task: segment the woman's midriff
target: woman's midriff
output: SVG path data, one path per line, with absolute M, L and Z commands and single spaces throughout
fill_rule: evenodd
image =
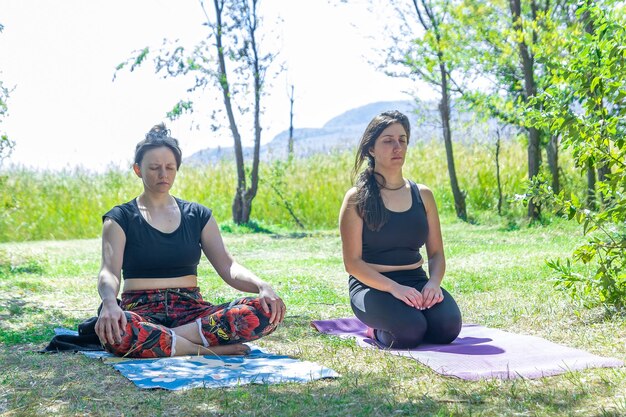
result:
M 123 292 L 130 291 L 175 288 L 180 288 L 197 287 L 197 275 L 185 275 L 187 276 L 168 278 L 140 278 L 124 279 Z
M 370 267 L 378 272 L 382 273 L 389 272 L 404 270 L 412 270 L 418 268 L 424 264 L 424 259 L 419 259 L 421 260 L 413 264 L 405 265 L 383 265 L 377 264 L 367 263 Z

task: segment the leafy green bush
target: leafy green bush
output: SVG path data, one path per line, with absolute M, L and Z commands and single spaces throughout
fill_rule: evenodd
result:
M 620 9 L 602 8 L 590 2 L 577 11 L 577 24 L 561 29 L 551 44 L 538 52 L 538 57 L 546 63 L 551 75 L 551 85 L 536 100 L 532 109 L 528 110 L 529 121 L 537 127 L 548 130 L 551 134 L 560 135 L 565 148 L 571 150 L 576 167 L 583 173 L 598 173 L 597 189 L 590 189 L 587 194 L 594 197 L 585 204 L 577 196 L 562 192 L 556 195 L 541 180 L 534 184 L 534 197 L 552 203 L 557 210 L 581 224 L 588 241 L 576 249 L 572 256 L 572 261 L 595 266 L 595 274 L 584 275 L 573 273 L 571 260 L 551 260 L 548 265 L 559 273 L 558 285 L 568 290 L 573 297 L 584 299 L 587 306 L 601 304 L 609 309 L 626 310 L 626 88 L 626 63 L 624 49 L 626 42 L 626 18 Z M 596 209 L 596 200 L 601 201 L 601 206 Z

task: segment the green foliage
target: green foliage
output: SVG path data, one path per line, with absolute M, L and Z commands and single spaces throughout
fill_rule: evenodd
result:
M 101 216 L 113 206 L 130 200 L 141 192 L 141 185 L 130 171 L 124 173 L 117 170 L 110 170 L 103 174 L 96 174 L 81 170 L 54 172 L 29 171 L 24 169 L 8 170 L 6 186 L 10 195 L 15 198 L 16 204 L 8 216 L 0 217 L 0 241 L 25 240 L 42 240 L 93 237 L 99 235 L 101 228 Z
M 401 6 L 397 6 L 399 13 L 403 13 L 406 19 L 416 20 L 421 26 L 420 35 L 411 40 L 410 47 L 405 50 L 395 51 L 391 49 L 390 54 L 402 55 L 391 60 L 403 65 L 407 72 L 405 76 L 413 77 L 428 83 L 439 90 L 444 82 L 440 69 L 440 65 L 445 65 L 449 75 L 456 70 L 457 62 L 456 55 L 460 49 L 457 21 L 453 13 L 454 2 L 415 2 L 405 10 Z M 408 28 L 416 24 L 407 24 Z
M 6 183 L 7 179 L 5 175 L 0 175 L 0 218 L 6 216 L 11 209 L 15 207 L 15 201 L 13 196 L 7 191 Z M 2 167 L 2 163 L 10 154 L 14 146 L 14 142 L 10 140 L 8 136 L 0 130 L 0 168 Z M 9 95 L 9 89 L 5 87 L 0 79 L 0 125 L 6 116 L 8 111 L 7 102 Z M 0 24 L 0 31 L 1 33 L 4 27 Z
M 532 102 L 527 110 L 528 118 L 534 125 L 561 136 L 564 147 L 571 150 L 576 167 L 584 174 L 590 166 L 603 168 L 610 173 L 596 184 L 603 201 L 603 207 L 598 211 L 587 209 L 575 195 L 571 196 L 562 192 L 555 196 L 548 187 L 536 186 L 538 197 L 550 202 L 569 218 L 581 224 L 588 241 L 576 249 L 572 255 L 572 261 L 595 265 L 595 274 L 579 275 L 572 272 L 571 261 L 552 260 L 548 264 L 560 274 L 557 283 L 575 297 L 584 298 L 587 305 L 601 304 L 621 311 L 626 308 L 626 142 L 626 47 L 626 28 L 623 7 L 614 9 L 592 5 L 579 8 L 577 14 L 578 24 L 563 29 L 554 37 L 562 40 L 555 45 L 541 49 L 538 56 L 549 69 L 550 86 Z
M 113 80 L 115 80 L 118 71 L 123 69 L 130 64 L 129 70 L 132 72 L 136 69 L 141 66 L 142 63 L 146 60 L 148 56 L 150 51 L 150 47 L 145 47 L 140 50 L 134 51 L 134 56 L 116 66 L 115 72 Z
M 101 216 L 115 205 L 128 201 L 140 194 L 142 189 L 141 183 L 130 169 L 125 172 L 115 168 L 100 174 L 80 170 L 55 172 L 13 169 L 7 171 L 7 188 L 17 203 L 8 216 L 0 217 L 0 242 L 34 240 L 93 238 L 101 234 Z M 253 221 L 265 228 L 274 231 L 297 226 L 286 206 L 286 202 L 307 230 L 336 229 L 339 210 L 345 193 L 351 187 L 350 172 L 354 156 L 351 152 L 337 154 L 318 154 L 305 159 L 295 159 L 290 163 L 262 163 L 260 169 L 261 177 L 267 179 L 260 183 L 252 214 Z M 526 186 L 523 163 L 525 150 L 522 143 L 507 141 L 502 144 L 500 155 L 502 190 L 505 199 L 502 219 L 495 214 L 498 197 L 494 158 L 495 146 L 490 144 L 457 145 L 458 173 L 466 182 L 468 208 L 474 215 L 473 222 L 486 223 L 514 223 L 516 228 L 523 225 L 516 220 L 523 217 L 522 208 L 512 201 L 516 195 L 524 193 Z M 236 180 L 235 166 L 230 160 L 201 167 L 182 165 L 172 192 L 178 197 L 201 203 L 212 209 L 218 223 L 226 225 L 231 216 L 231 206 Z M 445 148 L 441 142 L 416 142 L 410 146 L 404 174 L 416 182 L 425 184 L 433 190 L 442 217 L 454 214 L 454 202 L 447 176 Z M 576 172 L 570 160 L 563 159 L 564 176 L 572 178 L 568 191 L 584 197 L 584 184 Z M 274 186 L 268 182 L 272 177 L 275 182 Z
M 263 176 L 260 182 L 268 185 L 273 190 L 281 205 L 289 214 L 297 225 L 299 227 L 303 229 L 305 227 L 295 211 L 292 199 L 298 196 L 299 192 L 298 190 L 294 190 L 294 196 L 292 197 L 287 190 L 287 185 L 285 181 L 285 174 L 288 167 L 293 164 L 293 159 L 289 158 L 287 162 L 276 160 L 270 166 L 269 173 Z
M 474 110 L 497 118 L 503 122 L 518 126 L 522 125 L 522 115 L 519 110 L 524 98 L 523 74 L 520 68 L 518 40 L 527 40 L 528 46 L 533 44 L 534 19 L 524 12 L 518 26 L 514 25 L 508 1 L 487 1 L 465 0 L 455 13 L 465 30 L 463 35 L 465 48 L 459 51 L 457 57 L 466 83 L 470 85 L 473 78 L 477 76 L 485 77 L 489 82 L 475 88 L 464 88 L 463 99 L 469 103 Z
M 180 117 L 184 114 L 193 112 L 193 102 L 190 100 L 180 100 L 168 113 L 167 111 L 167 116 L 170 120 L 174 120 Z

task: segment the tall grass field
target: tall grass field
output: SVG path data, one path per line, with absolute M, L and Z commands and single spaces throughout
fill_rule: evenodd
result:
M 201 169 L 182 166 L 172 194 L 211 206 L 221 224 L 226 245 L 236 259 L 273 285 L 288 307 L 286 319 L 277 331 L 256 343 L 267 350 L 318 363 L 336 370 L 342 377 L 303 384 L 251 385 L 225 389 L 194 389 L 186 391 L 141 390 L 107 364 L 76 354 L 38 354 L 53 336 L 55 327 L 73 327 L 95 314 L 99 302 L 95 281 L 100 264 L 100 216 L 115 204 L 132 199 L 141 191 L 140 181 L 128 172 L 113 171 L 97 174 L 79 171 L 59 173 L 12 170 L 5 173 L 14 205 L 0 221 L 0 416 L 447 416 L 574 416 L 609 417 L 626 416 L 626 368 L 591 369 L 538 379 L 466 381 L 440 375 L 413 360 L 358 347 L 354 340 L 319 334 L 309 326 L 312 320 L 352 316 L 337 226 L 338 208 L 350 182 L 351 154 L 317 156 L 283 166 L 262 165 L 265 180 L 252 206 L 256 226 L 236 227 L 229 221 L 235 171 L 226 163 Z M 547 215 L 542 223 L 527 225 L 523 220 L 524 209 L 513 202 L 506 203 L 501 216 L 496 213 L 497 191 L 493 153 L 488 146 L 456 147 L 457 173 L 467 196 L 471 223 L 455 220 L 442 147 L 412 146 L 405 175 L 432 188 L 439 202 L 448 271 L 442 285 L 457 299 L 465 322 L 531 335 L 600 355 L 626 360 L 626 317 L 607 317 L 602 309 L 585 309 L 554 288 L 554 272 L 546 266 L 546 259 L 569 256 L 574 248 L 585 241 L 578 225 Z M 501 156 L 503 191 L 508 200 L 524 192 L 525 156 L 522 145 L 508 142 Z M 224 284 L 204 258 L 199 266 L 199 283 L 205 298 L 215 303 L 229 300 L 241 294 Z M 306 229 L 297 226 L 268 182 L 271 178 L 291 204 Z M 583 181 L 564 160 L 563 171 L 569 179 L 565 186 L 575 193 L 583 193 Z M 576 273 L 592 274 L 593 268 L 577 264 Z
M 51 239 L 97 238 L 101 231 L 101 216 L 113 206 L 131 200 L 141 192 L 141 182 L 132 172 L 129 165 L 127 172 L 113 169 L 101 174 L 82 170 L 56 172 L 13 169 L 3 174 L 7 177 L 3 190 L 8 194 L 5 198 L 13 208 L 4 215 L 0 214 L 0 242 Z M 259 192 L 253 202 L 252 219 L 263 224 L 296 227 L 296 223 L 276 191 L 277 187 L 307 230 L 330 229 L 337 227 L 338 213 L 344 194 L 351 185 L 351 171 L 354 160 L 354 154 L 345 152 L 320 155 L 294 161 L 290 164 L 264 163 L 261 167 Z M 527 174 L 525 167 L 526 156 L 524 146 L 513 141 L 503 143 L 499 158 L 503 199 L 503 217 L 499 219 L 496 213 L 498 190 L 496 177 L 495 146 L 486 144 L 464 145 L 457 144 L 455 151 L 457 174 L 461 187 L 467 194 L 468 213 L 472 222 L 500 222 L 517 223 L 523 219 L 525 211 L 521 205 L 510 201 L 517 195 L 524 193 Z M 234 162 L 226 161 L 204 167 L 182 166 L 172 192 L 177 197 L 202 203 L 211 208 L 220 224 L 227 222 L 231 217 L 231 206 L 236 184 Z M 411 145 L 405 166 L 405 175 L 416 182 L 426 184 L 433 190 L 443 217 L 454 215 L 454 204 L 450 188 L 444 147 L 439 143 L 421 143 Z M 562 162 L 562 181 L 566 190 L 584 197 L 584 181 L 563 152 Z

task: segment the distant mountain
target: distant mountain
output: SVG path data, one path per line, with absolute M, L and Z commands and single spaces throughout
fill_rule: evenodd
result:
M 438 127 L 439 117 L 436 103 L 423 102 L 418 109 L 415 101 L 407 100 L 405 101 L 388 101 L 371 103 L 345 112 L 331 119 L 322 128 L 294 128 L 294 152 L 296 157 L 307 157 L 313 154 L 356 149 L 362 134 L 366 127 L 373 117 L 384 111 L 391 110 L 399 110 L 409 117 L 411 124 L 411 142 L 440 139 L 442 130 Z M 287 157 L 289 132 L 285 130 L 277 135 L 269 142 L 261 146 L 260 155 L 262 160 L 283 159 Z M 185 159 L 185 163 L 198 164 L 205 164 L 225 158 L 234 159 L 234 152 L 232 147 L 224 148 L 208 148 L 197 152 Z M 468 127 L 466 122 L 463 133 L 459 138 L 472 141 L 484 134 L 485 124 L 477 123 L 472 124 Z M 244 158 L 250 158 L 253 151 L 251 147 L 244 149 Z M 464 115 L 463 119 L 467 121 L 471 117 Z M 460 141 L 455 137 L 455 142 Z

